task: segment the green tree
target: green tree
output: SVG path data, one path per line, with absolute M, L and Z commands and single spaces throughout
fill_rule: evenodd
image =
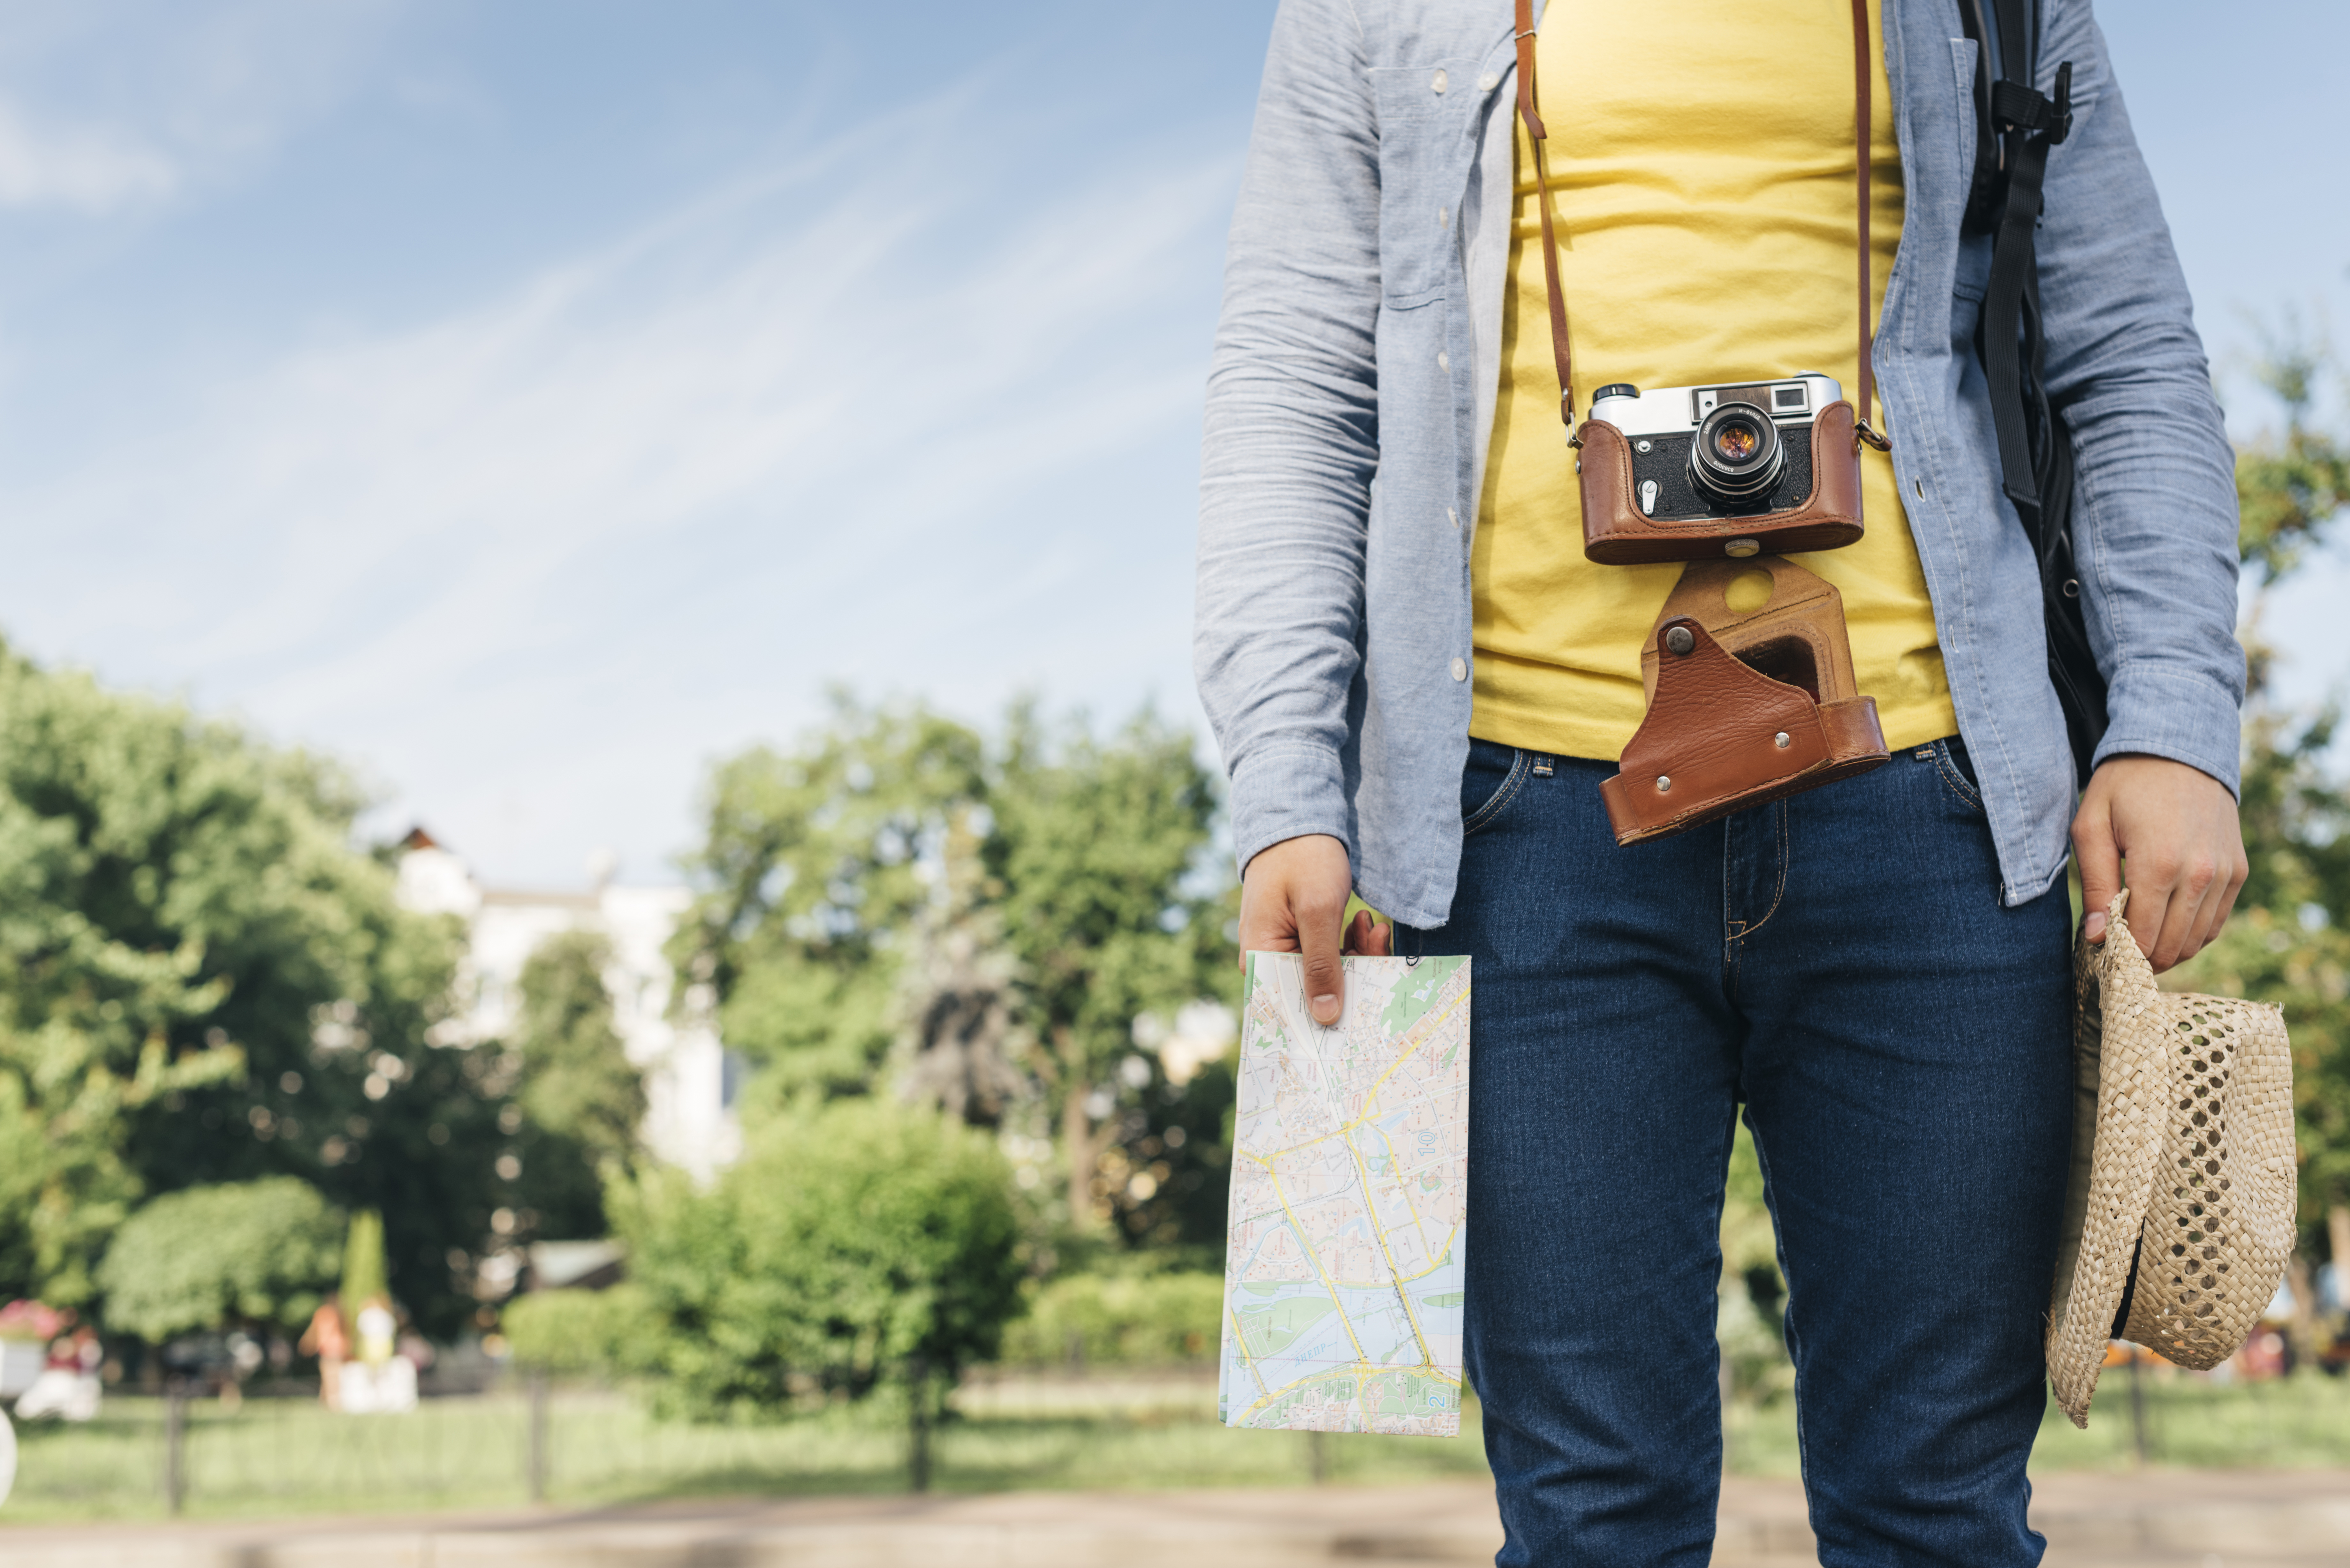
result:
M 105 1241 L 141 1194 L 286 1174 L 306 1179 L 342 1207 L 377 1206 L 387 1215 L 399 1290 L 425 1320 L 446 1327 L 469 1310 L 450 1262 L 486 1231 L 498 1103 L 475 1053 L 436 1047 L 462 935 L 453 921 L 413 916 L 396 906 L 390 867 L 351 847 L 361 797 L 338 769 L 307 753 L 273 748 L 172 704 L 105 691 L 83 674 L 50 672 L 0 649 L 0 1293 L 85 1303 Z
M 1059 1126 L 1073 1224 L 1108 1220 L 1128 1239 L 1170 1239 L 1153 1164 L 1164 1163 L 1169 1108 L 1185 1098 L 1169 1085 L 1162 1065 L 1136 1046 L 1136 1020 L 1233 989 L 1232 947 L 1225 928 L 1229 878 L 1206 862 L 1219 798 L 1214 778 L 1198 757 L 1193 736 L 1144 711 L 1106 744 L 1079 724 L 1051 733 L 1024 707 L 1013 712 L 1006 751 L 990 799 L 995 828 L 984 849 L 1016 958 L 1021 1019 L 1040 1044 L 1039 1074 Z M 1186 1163 L 1207 1156 L 1215 1145 L 1187 1128 L 1176 1158 Z M 1136 1159 L 1145 1140 L 1157 1152 Z
M 670 1375 L 674 1396 L 695 1416 L 772 1415 L 824 1397 L 862 1398 L 885 1386 L 901 1391 L 911 1414 L 916 1488 L 928 1484 L 927 1436 L 942 1397 L 964 1366 L 995 1355 L 1004 1324 L 1019 1311 L 1024 1268 L 1008 1166 L 991 1137 L 939 1114 L 867 1097 L 754 1121 L 743 1158 L 704 1192 L 674 1171 L 654 1172 L 615 1191 L 632 1274 L 657 1324 L 653 1360 Z
M 298 1332 L 335 1280 L 341 1252 L 342 1220 L 316 1189 L 292 1176 L 277 1176 L 249 1182 L 192 1188 L 158 1198 L 141 1206 L 116 1232 L 99 1271 L 99 1282 L 107 1293 L 107 1326 L 158 1344 L 181 1333 L 236 1324 Z
M 836 692 L 830 720 L 786 753 L 757 747 L 718 765 L 706 790 L 704 844 L 686 862 L 702 891 L 672 949 L 690 1008 L 705 993 L 715 1005 L 721 1035 L 754 1064 L 753 1095 L 777 1105 L 802 1094 L 837 1096 L 868 1093 L 896 1036 L 897 943 L 930 896 L 925 869 L 951 822 L 966 821 L 986 798 L 984 746 L 974 732 L 920 708 L 873 709 Z
M 520 1058 L 515 1098 L 522 1116 L 516 1149 L 523 1168 L 515 1190 L 532 1233 L 541 1237 L 576 1239 L 601 1237 L 607 1229 L 602 1196 L 605 1181 L 629 1172 L 647 1103 L 641 1075 L 628 1059 L 614 1021 L 612 1000 L 603 977 L 613 962 L 609 941 L 597 931 L 573 930 L 549 937 L 527 959 L 519 976 L 520 1010 L 513 1044 Z

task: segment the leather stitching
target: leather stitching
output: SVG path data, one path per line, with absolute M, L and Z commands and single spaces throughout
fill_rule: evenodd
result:
M 1513 749 L 1512 767 L 1493 794 L 1463 822 L 1463 837 L 1473 835 L 1486 828 L 1515 795 L 1531 769 L 1531 753 L 1523 749 Z

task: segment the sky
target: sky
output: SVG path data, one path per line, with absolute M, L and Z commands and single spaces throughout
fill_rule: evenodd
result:
M 1198 422 L 1222 247 L 1273 8 L 1268 0 L 1118 8 L 1056 0 L 854 6 L 780 0 L 79 0 L 72 6 L 0 0 L 0 632 L 16 650 L 239 720 L 267 739 L 342 757 L 376 794 L 370 833 L 423 824 L 497 886 L 579 887 L 605 852 L 629 881 L 671 878 L 711 762 L 820 720 L 828 686 L 928 702 L 984 725 L 1018 692 L 1113 723 L 1142 703 L 1201 728 L 1188 667 Z M 2350 325 L 2350 207 L 2324 160 L 2350 52 L 2350 8 L 2279 0 L 2215 27 L 2180 0 L 2111 0 L 2103 20 L 2240 431 L 2273 418 L 2243 373 L 2282 311 Z M 2266 612 L 2295 697 L 2322 694 L 2350 667 L 2349 566 L 2329 556 Z

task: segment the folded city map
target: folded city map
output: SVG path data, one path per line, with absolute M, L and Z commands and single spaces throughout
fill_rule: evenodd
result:
M 1455 1436 L 1460 1426 L 1465 1245 L 1471 961 L 1463 957 L 1345 959 L 1345 1010 L 1338 1026 L 1317 1025 L 1307 1008 L 1299 954 L 1250 953 L 1242 1033 L 1220 1380 L 1220 1417 L 1230 1427 Z

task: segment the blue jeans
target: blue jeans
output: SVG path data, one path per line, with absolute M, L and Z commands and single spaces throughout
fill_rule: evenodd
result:
M 1804 1479 L 1824 1564 L 2036 1564 L 2044 1543 L 2027 1525 L 2026 1459 L 2044 1408 L 2042 1334 L 2068 1156 L 2068 900 L 2062 884 L 2023 908 L 2002 909 L 1995 849 L 1959 742 L 1905 751 L 1874 772 L 1658 842 L 1617 847 L 1596 787 L 1614 766 L 1472 742 L 1461 792 L 1466 843 L 1451 922 L 1401 940 L 1475 958 L 1466 1351 L 1508 1536 L 1500 1564 L 1707 1564 L 1721 1466 L 1716 1332 L 1720 1212 L 1737 1106 L 1746 1106 L 1780 1239 Z

